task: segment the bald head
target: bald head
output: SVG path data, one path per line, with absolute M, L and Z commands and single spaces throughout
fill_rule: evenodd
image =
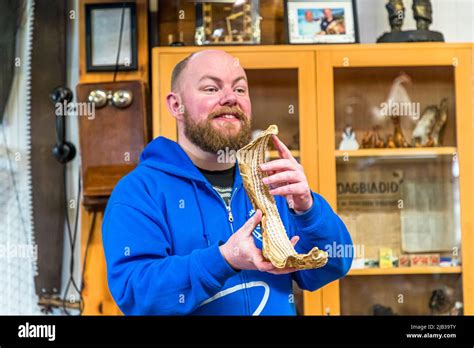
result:
M 245 73 L 239 65 L 238 60 L 231 55 L 224 51 L 220 50 L 205 50 L 197 52 L 191 54 L 179 62 L 175 67 L 172 72 L 171 83 L 171 88 L 173 92 L 178 92 L 180 87 L 180 83 L 183 77 L 187 72 L 191 70 L 198 69 L 202 66 L 204 62 L 214 64 L 215 66 L 220 65 L 228 65 L 240 68 L 245 76 Z
M 190 55 L 176 65 L 172 74 L 172 90 L 167 96 L 167 106 L 171 113 L 177 119 L 178 137 L 182 144 L 189 143 L 197 145 L 201 150 L 215 154 L 220 149 L 238 149 L 245 145 L 250 139 L 251 104 L 246 74 L 236 58 L 221 50 L 205 50 Z

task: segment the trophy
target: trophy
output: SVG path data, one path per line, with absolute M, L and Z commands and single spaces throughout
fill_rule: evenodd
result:
M 377 39 L 377 43 L 400 42 L 423 42 L 430 41 L 443 42 L 444 38 L 443 34 L 439 32 L 428 30 L 432 22 L 432 5 L 430 0 L 413 0 L 412 8 L 414 13 L 414 17 L 416 21 L 417 30 L 402 31 L 403 22 L 405 17 L 405 8 L 402 0 L 388 0 L 390 1 L 385 5 L 389 15 L 389 21 L 391 28 L 391 32 L 387 32 Z
M 206 1 L 196 5 L 196 23 L 195 44 L 200 45 L 256 44 L 260 44 L 260 27 L 259 0 L 249 0 L 239 1 L 227 0 L 225 1 Z

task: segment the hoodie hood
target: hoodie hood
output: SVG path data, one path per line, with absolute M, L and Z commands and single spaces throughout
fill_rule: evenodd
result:
M 171 175 L 209 184 L 207 180 L 195 165 L 179 144 L 167 138 L 161 136 L 151 141 L 140 156 L 140 166 L 145 166 L 151 168 L 158 169 Z M 235 177 L 234 188 L 240 186 L 242 182 L 238 166 L 236 161 Z

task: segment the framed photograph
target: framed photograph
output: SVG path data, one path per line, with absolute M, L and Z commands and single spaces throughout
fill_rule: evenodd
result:
M 285 18 L 287 26 L 288 43 L 293 44 L 326 44 L 349 43 L 359 43 L 356 4 L 354 0 L 286 0 L 284 6 L 286 14 Z
M 196 45 L 227 45 L 250 44 L 259 44 L 261 39 L 260 24 L 261 18 L 259 14 L 259 0 L 218 0 L 214 1 L 197 1 L 196 8 L 196 26 L 195 41 Z
M 90 4 L 85 4 L 86 36 L 86 63 L 88 72 L 99 71 L 114 71 L 116 68 L 118 71 L 137 70 L 137 43 L 136 20 L 136 8 L 135 3 L 124 2 L 126 3 L 112 3 Z

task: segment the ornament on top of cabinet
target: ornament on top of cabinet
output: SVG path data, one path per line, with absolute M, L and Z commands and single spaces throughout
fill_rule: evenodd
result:
M 419 42 L 432 41 L 443 42 L 444 40 L 443 34 L 439 32 L 428 30 L 432 22 L 432 5 L 430 0 L 413 0 L 412 8 L 417 27 L 417 30 L 402 31 L 403 21 L 405 17 L 405 8 L 402 0 L 388 0 L 390 1 L 385 5 L 389 15 L 389 20 L 391 28 L 391 32 L 387 32 L 378 38 L 376 42 Z
M 389 1 L 385 6 L 389 14 L 389 19 L 390 25 L 392 32 L 401 32 L 401 31 L 405 17 L 405 8 L 402 0 L 389 0 Z
M 351 126 L 346 126 L 343 133 L 342 134 L 342 139 L 339 145 L 339 150 L 355 150 L 359 149 L 359 145 L 356 139 L 356 135 Z
M 260 44 L 261 39 L 260 22 L 262 18 L 259 13 L 260 5 L 260 0 L 233 0 L 224 1 L 210 0 L 208 1 L 196 1 L 196 24 L 195 41 L 196 45 L 211 45 Z

